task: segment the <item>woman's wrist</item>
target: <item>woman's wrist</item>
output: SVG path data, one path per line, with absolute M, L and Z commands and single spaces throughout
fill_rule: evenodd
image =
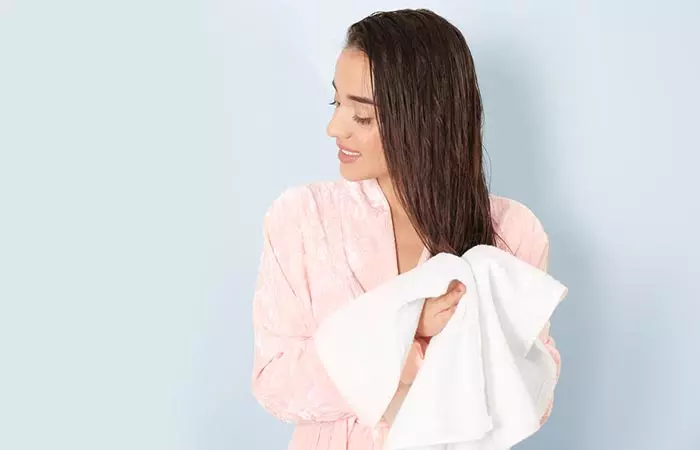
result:
M 410 386 L 415 378 L 420 367 L 423 361 L 425 348 L 426 344 L 422 338 L 416 338 L 411 345 L 405 365 L 400 378 L 400 383 L 406 386 Z

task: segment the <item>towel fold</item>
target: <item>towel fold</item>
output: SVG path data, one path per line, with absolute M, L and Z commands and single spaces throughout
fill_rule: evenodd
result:
M 391 426 L 383 448 L 390 450 L 505 450 L 535 433 L 552 396 L 556 378 L 556 366 L 546 348 L 537 338 L 559 303 L 567 295 L 567 288 L 548 274 L 493 246 L 480 245 L 469 250 L 462 257 L 445 253 L 437 254 L 412 270 L 402 274 L 351 301 L 329 316 L 321 323 L 314 336 L 318 354 L 330 377 L 356 413 L 360 422 L 373 427 L 379 423 L 397 388 L 404 364 L 413 341 L 425 298 L 443 295 L 451 279 L 460 280 L 467 288 L 453 316 L 442 331 L 432 339 L 420 369 Z

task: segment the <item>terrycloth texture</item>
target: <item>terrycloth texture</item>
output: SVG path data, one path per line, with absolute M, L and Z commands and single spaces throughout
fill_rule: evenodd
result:
M 438 254 L 420 266 L 387 282 L 347 304 L 325 319 L 315 333 L 316 350 L 328 374 L 361 422 L 371 426 L 378 424 L 396 390 L 415 332 L 425 298 L 442 295 L 451 279 L 459 279 L 468 288 L 450 321 L 428 346 L 424 361 L 389 431 L 385 448 L 389 450 L 408 449 L 501 450 L 509 448 L 537 431 L 554 389 L 557 369 L 548 352 L 536 339 L 558 304 L 566 296 L 567 288 L 544 272 L 495 247 L 478 245 L 460 257 L 444 253 Z
M 268 412 L 282 420 L 296 425 L 288 450 L 376 450 L 387 430 L 385 422 L 374 428 L 358 422 L 357 417 L 328 376 L 316 353 L 314 333 L 327 316 L 339 308 L 396 276 L 398 271 L 391 211 L 383 193 L 375 178 L 352 183 L 342 178 L 338 181 L 320 182 L 289 188 L 269 206 L 264 222 L 264 237 L 257 284 L 253 302 L 253 323 L 255 335 L 252 386 L 253 395 Z M 524 205 L 514 200 L 491 194 L 491 212 L 495 229 L 499 236 L 497 245 L 528 264 L 545 270 L 549 246 L 547 236 L 537 217 Z M 540 341 L 546 346 L 552 361 L 559 365 L 559 353 L 549 331 L 549 323 L 540 334 Z M 429 259 L 430 253 L 424 248 L 419 265 Z M 361 329 L 359 325 L 347 339 L 353 339 Z M 549 415 L 549 410 L 541 417 L 543 423 Z

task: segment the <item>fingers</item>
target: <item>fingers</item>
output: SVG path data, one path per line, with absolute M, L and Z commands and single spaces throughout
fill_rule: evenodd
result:
M 465 285 L 458 280 L 454 279 L 455 280 L 452 280 L 448 286 L 448 294 L 451 290 L 453 292 L 457 292 L 461 295 L 465 290 Z
M 436 313 L 437 314 L 433 317 L 440 318 L 442 319 L 440 320 L 449 320 L 449 319 L 455 312 L 457 308 L 457 304 L 456 304 L 440 311 Z
M 449 309 L 456 306 L 460 299 L 466 291 L 464 284 L 457 280 L 452 280 L 448 286 L 447 292 L 443 295 L 435 299 L 435 304 L 443 310 Z
M 438 297 L 427 299 L 422 311 L 417 330 L 417 336 L 433 336 L 439 333 L 455 312 L 460 299 L 466 291 L 465 285 L 457 280 L 452 280 L 449 284 L 446 293 Z

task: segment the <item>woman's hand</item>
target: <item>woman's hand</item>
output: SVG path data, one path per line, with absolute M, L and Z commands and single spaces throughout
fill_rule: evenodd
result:
M 454 313 L 460 299 L 466 291 L 464 284 L 457 280 L 452 280 L 448 286 L 446 293 L 438 297 L 431 298 L 427 298 L 424 303 L 423 309 L 419 321 L 416 336 L 421 337 L 431 337 L 437 335 L 445 326 Z

